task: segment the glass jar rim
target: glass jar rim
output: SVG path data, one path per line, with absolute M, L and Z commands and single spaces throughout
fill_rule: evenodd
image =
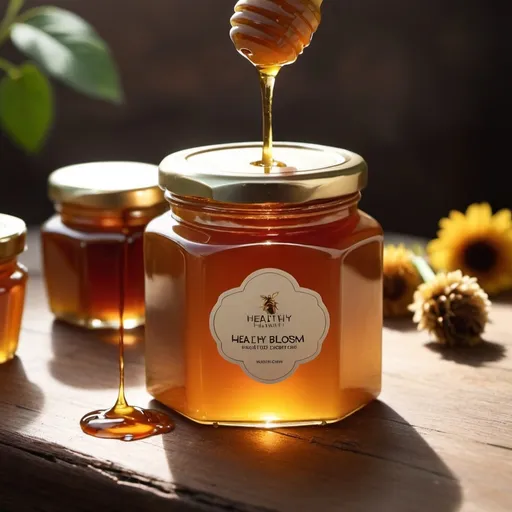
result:
M 171 154 L 162 161 L 159 167 L 159 184 L 168 193 L 185 197 L 199 197 L 226 203 L 301 203 L 345 196 L 361 191 L 367 184 L 367 165 L 361 156 L 350 151 L 338 148 L 313 144 L 289 142 L 274 143 L 274 155 L 277 159 L 286 162 L 285 166 L 273 166 L 270 170 L 254 164 L 261 155 L 261 143 L 251 142 L 208 146 L 190 149 Z

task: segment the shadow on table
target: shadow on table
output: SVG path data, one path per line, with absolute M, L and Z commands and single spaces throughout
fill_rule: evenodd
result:
M 496 304 L 508 305 L 512 305 L 512 291 L 508 291 L 491 298 L 492 302 Z
M 381 402 L 376 402 L 336 425 L 313 428 L 266 430 L 206 427 L 178 418 L 176 432 L 163 437 L 164 446 L 178 494 L 186 501 L 195 495 L 200 496 L 203 503 L 235 502 L 285 511 L 329 511 L 430 512 L 449 512 L 458 510 L 461 500 L 461 490 L 457 479 L 433 450 L 413 428 L 393 410 Z
M 53 358 L 48 364 L 53 377 L 70 386 L 88 389 L 96 389 L 117 388 L 119 380 L 118 366 L 119 362 L 119 333 L 115 330 L 102 330 L 92 331 L 75 327 L 59 321 L 54 320 L 51 331 Z M 127 331 L 125 337 L 125 358 L 126 368 L 125 375 L 127 387 L 144 385 L 144 328 Z
M 384 321 L 384 327 L 388 329 L 402 332 L 417 331 L 417 325 L 412 321 L 412 317 L 401 317 L 397 318 L 386 318 Z
M 506 348 L 502 344 L 486 341 L 479 345 L 472 347 L 468 347 L 450 348 L 435 342 L 428 342 L 424 345 L 433 352 L 438 353 L 443 359 L 470 366 L 477 367 L 484 366 L 486 363 L 497 362 L 503 359 L 506 355 Z
M 28 379 L 22 362 L 17 356 L 14 359 L 4 364 L 0 365 L 0 402 L 14 405 L 15 407 L 10 408 L 11 413 L 2 415 L 0 419 L 1 426 L 18 430 L 25 425 L 35 421 L 41 412 L 44 406 L 45 397 L 40 387 L 35 384 Z

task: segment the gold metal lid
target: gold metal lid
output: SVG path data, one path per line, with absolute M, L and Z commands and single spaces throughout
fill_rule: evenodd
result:
M 64 167 L 53 172 L 49 178 L 49 196 L 54 202 L 64 203 L 101 209 L 111 209 L 115 210 L 150 207 L 163 202 L 164 198 L 162 191 L 158 185 L 158 168 L 154 165 L 136 162 L 91 162 Z
M 16 217 L 4 214 L 0 214 L 0 260 L 12 258 L 24 252 L 26 245 L 26 233 L 27 229 L 24 221 Z
M 261 143 L 242 143 L 202 147 L 178 152 L 165 158 L 160 165 L 160 186 L 172 194 L 205 198 L 228 203 L 300 203 L 343 196 L 355 193 L 363 189 L 367 182 L 367 166 L 364 160 L 358 155 L 349 151 L 332 147 L 300 143 L 284 142 L 274 144 L 274 160 L 286 163 L 286 167 L 273 167 L 269 173 L 265 173 L 264 168 L 250 164 L 261 159 Z

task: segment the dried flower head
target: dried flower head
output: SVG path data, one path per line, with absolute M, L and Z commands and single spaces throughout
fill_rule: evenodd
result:
M 384 279 L 383 284 L 384 306 L 384 317 L 394 317 L 407 315 L 411 314 L 407 307 L 412 303 L 414 293 L 421 282 L 421 277 L 412 262 L 413 253 L 402 245 L 397 246 L 391 245 L 387 245 L 384 250 Z
M 414 296 L 414 302 L 409 309 L 414 312 L 414 320 L 418 325 L 418 330 L 425 330 L 434 336 L 438 342 L 452 347 L 459 346 L 472 346 L 480 343 L 487 323 L 491 304 L 486 293 L 482 289 L 475 278 L 463 275 L 460 270 L 450 273 L 441 273 L 435 276 L 433 280 L 420 285 Z
M 504 209 L 493 215 L 490 204 L 485 203 L 470 205 L 465 214 L 453 210 L 447 218 L 442 219 L 439 224 L 441 229 L 438 233 L 438 238 L 430 242 L 427 248 L 430 261 L 434 269 L 447 272 L 459 269 L 465 274 L 476 278 L 484 290 L 490 294 L 495 294 L 512 287 L 512 219 L 510 210 Z

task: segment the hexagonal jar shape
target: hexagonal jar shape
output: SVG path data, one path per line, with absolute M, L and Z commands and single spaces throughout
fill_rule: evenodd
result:
M 161 191 L 158 186 L 158 174 L 156 166 L 132 162 L 98 162 L 71 166 L 57 170 L 49 178 L 49 193 L 56 206 L 57 213 L 42 226 L 42 248 L 44 275 L 50 308 L 56 318 L 72 324 L 89 328 L 118 328 L 120 324 L 120 299 L 122 293 L 124 305 L 122 314 L 124 328 L 133 328 L 144 324 L 143 232 L 148 222 L 167 208 Z
M 174 154 L 161 164 L 160 181 L 171 204 L 171 211 L 151 221 L 145 233 L 146 301 L 146 368 L 148 390 L 155 398 L 198 423 L 257 426 L 325 424 L 343 419 L 378 396 L 381 385 L 382 292 L 382 229 L 374 219 L 358 209 L 361 188 L 366 184 L 366 165 L 358 155 L 333 148 L 297 144 L 277 146 L 276 157 L 290 166 L 263 175 L 263 170 L 245 164 L 257 160 L 259 147 L 244 144 L 203 148 Z

